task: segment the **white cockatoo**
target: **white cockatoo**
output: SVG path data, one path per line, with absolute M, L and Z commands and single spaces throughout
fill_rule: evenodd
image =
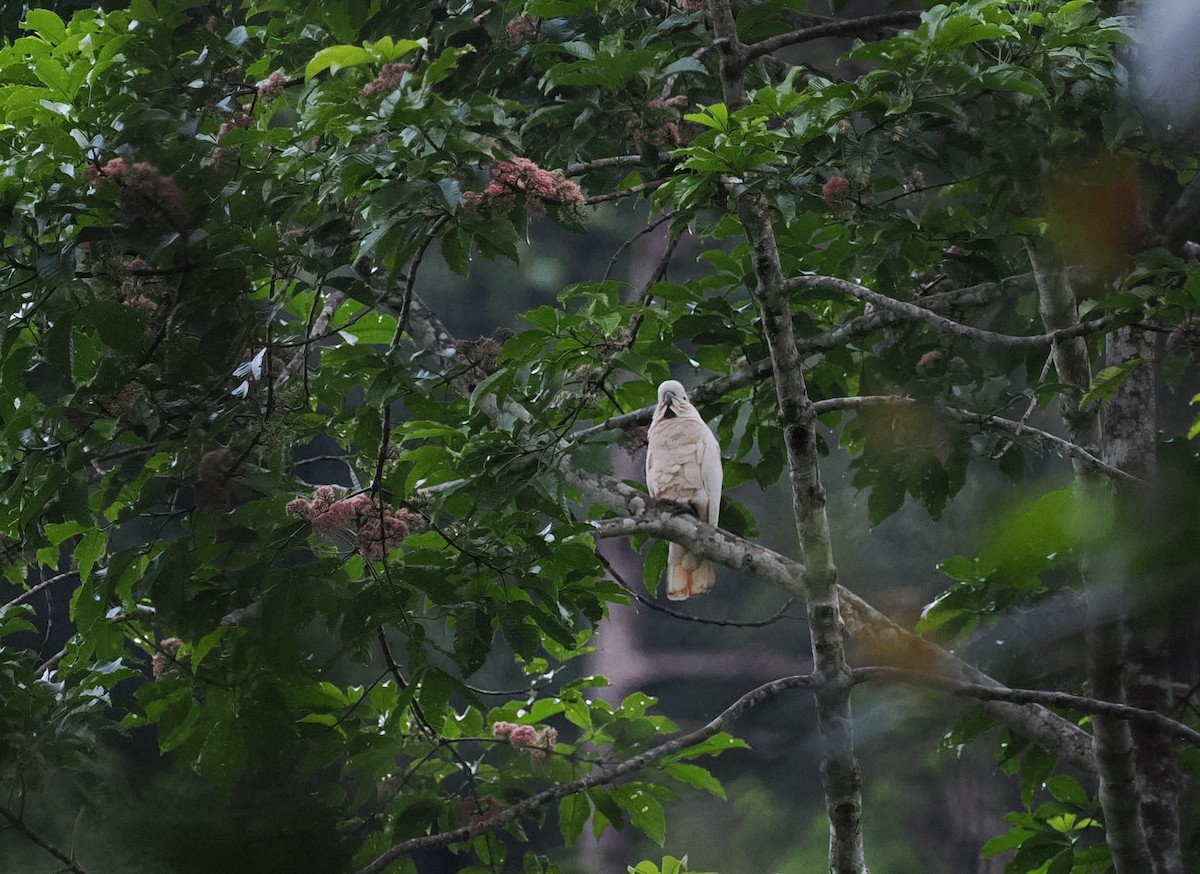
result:
M 675 380 L 667 380 L 658 387 L 658 403 L 649 429 L 646 462 L 646 483 L 652 497 L 671 501 L 695 512 L 700 520 L 714 526 L 718 525 L 722 478 L 722 467 L 719 445 L 712 431 L 692 405 L 683 386 Z M 715 582 L 715 568 L 676 543 L 670 543 L 667 572 L 667 596 L 674 601 L 709 592 Z

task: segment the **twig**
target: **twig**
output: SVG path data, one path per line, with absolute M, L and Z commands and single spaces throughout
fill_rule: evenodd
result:
M 585 162 L 579 162 L 567 165 L 564 171 L 566 175 L 571 176 L 582 175 L 594 171 L 619 167 L 636 166 L 645 163 L 640 155 L 625 155 L 608 157 Z
M 78 874 L 87 874 L 86 870 L 81 866 L 68 854 L 35 832 L 24 822 L 23 817 L 4 806 L 0 806 L 0 815 L 14 828 L 35 844 L 56 858 L 69 870 Z
M 703 624 L 725 627 L 763 627 L 773 624 L 783 618 L 796 600 L 794 595 L 789 597 L 776 613 L 762 620 L 741 621 L 700 617 L 679 612 L 664 606 L 640 594 L 612 565 L 601 553 L 597 552 L 597 557 L 617 583 L 641 604 L 651 609 L 681 620 Z
M 359 871 L 358 874 L 381 874 L 393 860 L 419 850 L 448 846 L 497 829 L 561 798 L 598 786 L 609 784 L 652 763 L 699 744 L 721 732 L 725 726 L 765 700 L 792 688 L 813 688 L 818 684 L 812 675 L 805 674 L 782 678 L 762 685 L 745 694 L 702 728 L 665 742 L 615 765 L 603 767 L 581 779 L 549 788 L 486 819 L 447 832 L 410 839 L 395 845 Z
M 78 574 L 78 571 L 68 571 L 51 577 L 40 582 L 3 605 L 0 610 L 4 610 L 11 607 L 27 601 L 38 593 L 58 582 Z
M 628 189 L 591 196 L 584 200 L 585 205 L 593 205 L 604 202 L 611 201 L 653 190 L 670 181 L 666 179 L 658 179 L 632 186 Z
M 1129 482 L 1143 482 L 1139 478 L 1107 463 L 1084 448 L 1066 439 L 1023 423 L 988 414 L 970 412 L 945 406 L 944 410 L 953 418 L 962 423 L 990 426 L 1013 432 L 1018 435 L 1027 434 L 1062 451 L 1066 455 L 1114 478 Z

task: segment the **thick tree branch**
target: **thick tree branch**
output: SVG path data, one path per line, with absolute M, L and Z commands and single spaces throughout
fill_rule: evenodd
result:
M 821 775 L 830 830 L 829 863 L 832 874 L 867 874 L 862 827 L 862 775 L 855 751 L 850 700 L 851 681 L 842 631 L 837 580 L 817 452 L 816 415 L 806 384 L 803 357 L 797 345 L 791 308 L 772 222 L 771 207 L 759 193 L 738 190 L 737 184 L 729 183 L 729 193 L 749 244 L 755 281 L 751 294 L 758 308 L 769 353 L 792 490 L 795 521 L 806 570 L 803 579 L 815 673 L 823 680 L 816 697 L 818 728 L 821 740 Z M 721 49 L 720 70 L 725 102 L 731 111 L 740 107 L 746 92 L 746 56 L 727 0 L 709 0 L 714 35 Z
M 585 777 L 570 783 L 556 785 L 480 821 L 451 831 L 407 840 L 390 848 L 361 870 L 357 874 L 380 874 L 395 859 L 419 850 L 448 846 L 497 829 L 562 798 L 596 787 L 612 783 L 655 762 L 702 743 L 722 731 L 728 724 L 765 700 L 790 689 L 815 687 L 816 682 L 811 675 L 796 675 L 766 683 L 745 694 L 703 727 L 661 744 L 617 764 L 601 767 Z

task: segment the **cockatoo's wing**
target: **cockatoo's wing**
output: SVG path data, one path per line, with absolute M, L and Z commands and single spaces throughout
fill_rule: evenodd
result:
M 659 402 L 650 428 L 646 465 L 647 486 L 652 497 L 671 500 L 693 510 L 701 521 L 714 525 L 718 524 L 722 479 L 720 450 L 714 434 L 692 406 L 682 386 L 672 379 L 659 386 Z M 667 594 L 670 599 L 680 600 L 709 591 L 715 582 L 715 568 L 673 542 L 668 549 Z

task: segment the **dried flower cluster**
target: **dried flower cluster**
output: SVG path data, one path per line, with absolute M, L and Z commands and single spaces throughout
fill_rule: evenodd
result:
M 508 740 L 510 744 L 527 752 L 534 765 L 541 764 L 557 742 L 557 731 L 552 727 L 547 727 L 539 731 L 530 725 L 522 725 L 498 720 L 491 728 L 495 737 Z
M 682 109 L 688 105 L 690 99 L 685 95 L 676 95 L 669 98 L 652 100 L 646 105 L 645 109 L 631 116 L 626 124 L 626 132 L 635 143 L 649 145 L 661 150 L 671 149 L 680 145 L 684 139 L 680 121 Z
M 474 340 L 458 340 L 456 344 L 456 351 L 472 369 L 482 376 L 490 375 L 496 371 L 498 358 L 502 346 L 492 337 L 482 336 Z
M 584 204 L 584 197 L 578 185 L 567 178 L 562 170 L 546 171 L 527 158 L 516 157 L 509 161 L 498 161 L 491 166 L 489 185 L 481 192 L 467 192 L 464 196 L 463 209 L 469 213 L 486 207 L 508 214 L 515 208 L 520 196 L 529 215 L 538 219 L 546 214 L 546 204 L 554 205 L 565 218 L 578 218 Z
M 152 314 L 158 311 L 162 299 L 168 290 L 159 277 L 149 274 L 152 269 L 148 263 L 140 258 L 135 258 L 120 268 L 122 275 L 118 293 L 122 303 L 128 306 Z
M 480 797 L 472 794 L 462 799 L 457 808 L 456 814 L 459 822 L 465 824 L 477 824 L 489 822 L 508 806 L 492 795 L 487 795 Z
M 378 504 L 366 492 L 346 497 L 343 491 L 331 486 L 320 486 L 315 491 L 312 501 L 299 498 L 289 503 L 285 509 L 289 515 L 308 519 L 317 533 L 326 538 L 346 533 L 353 534 L 357 551 L 368 561 L 382 560 L 392 550 L 398 547 L 420 520 L 419 516 L 405 509 L 398 509 Z
M 175 655 L 184 643 L 180 638 L 171 637 L 161 641 L 159 645 L 160 649 L 152 655 L 151 666 L 152 674 L 155 679 L 159 679 L 167 667 L 174 659 Z
M 389 93 L 398 87 L 405 73 L 413 69 L 410 63 L 387 63 L 382 66 L 376 78 L 370 82 L 361 89 L 362 96 L 371 96 L 378 93 Z
M 850 197 L 851 183 L 845 176 L 834 176 L 825 183 L 822 189 L 822 197 L 827 206 L 833 208 L 848 201 Z
M 141 386 L 135 382 L 128 382 L 117 392 L 100 395 L 98 400 L 105 414 L 117 418 L 132 413 L 138 400 L 143 393 Z
M 156 228 L 163 225 L 176 231 L 186 229 L 190 219 L 183 205 L 183 194 L 173 177 L 162 174 L 159 169 L 150 163 L 140 162 L 129 165 L 123 158 L 114 158 L 103 166 L 89 165 L 84 172 L 85 178 L 95 190 L 100 190 L 107 183 L 116 184 L 119 190 L 118 202 L 130 221 Z
M 508 40 L 514 45 L 520 45 L 526 40 L 536 35 L 538 27 L 538 20 L 524 15 L 517 15 L 507 23 L 505 30 Z

